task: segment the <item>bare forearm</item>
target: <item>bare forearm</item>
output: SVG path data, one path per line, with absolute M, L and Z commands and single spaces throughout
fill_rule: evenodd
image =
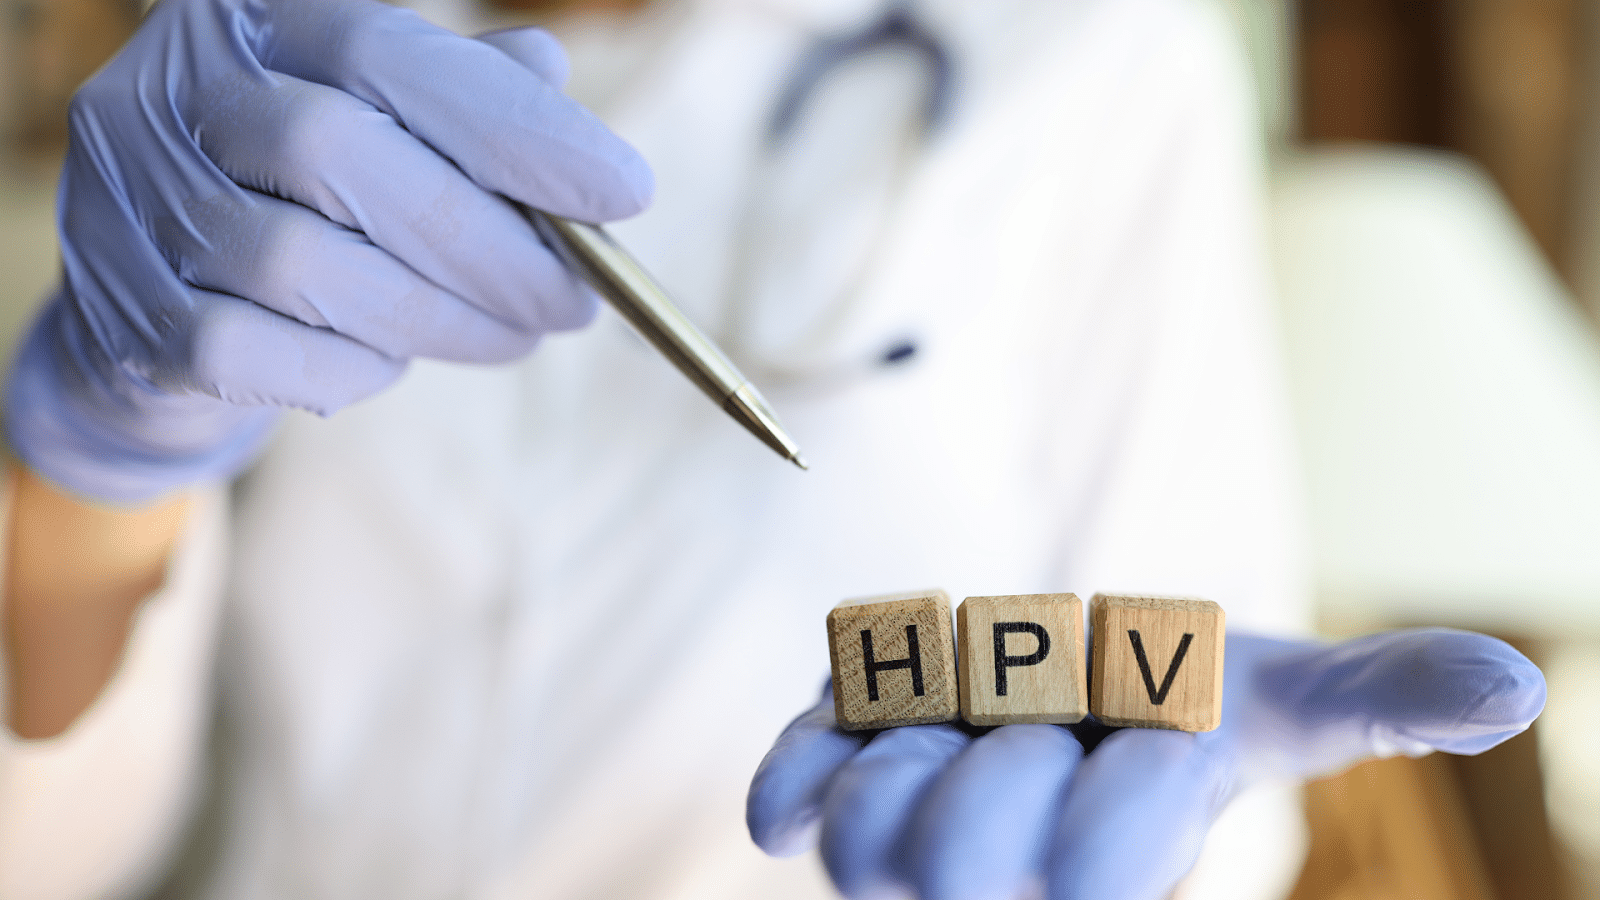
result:
M 22 738 L 43 738 L 62 733 L 95 700 L 115 670 L 140 602 L 160 585 L 167 562 L 188 515 L 189 497 L 181 496 L 130 510 L 93 505 L 65 494 L 23 468 L 12 469 L 11 506 L 7 534 L 4 614 L 0 624 L 8 663 L 9 725 Z

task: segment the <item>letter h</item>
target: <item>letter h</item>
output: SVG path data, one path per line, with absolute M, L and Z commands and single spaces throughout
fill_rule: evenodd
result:
M 923 673 L 916 624 L 906 625 L 906 635 L 909 655 L 904 659 L 881 661 L 875 659 L 870 628 L 860 630 L 865 668 L 868 701 L 879 701 L 877 672 L 901 669 L 910 669 L 912 681 L 913 695 L 919 697 L 924 695 Z

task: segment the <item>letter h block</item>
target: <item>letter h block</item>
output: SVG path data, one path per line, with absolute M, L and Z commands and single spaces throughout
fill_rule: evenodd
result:
M 1197 599 L 1147 596 L 1112 596 L 1096 594 L 1090 602 L 1093 639 L 1090 710 L 1103 724 L 1200 732 L 1214 730 L 1221 722 L 1225 628 L 1224 612 L 1216 603 Z
M 958 716 L 955 658 L 949 598 L 941 589 L 847 600 L 837 605 L 827 617 L 837 723 L 845 730 L 878 729 L 906 725 L 949 722 Z
M 960 702 L 962 718 L 975 725 L 986 726 L 1019 723 L 1071 724 L 1081 721 L 1088 713 L 1083 646 L 1084 638 L 1082 603 L 1075 594 L 1056 594 L 968 597 L 957 611 L 957 630 L 960 653 Z

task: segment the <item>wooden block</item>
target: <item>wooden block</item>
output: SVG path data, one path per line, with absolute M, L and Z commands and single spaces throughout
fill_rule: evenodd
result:
M 1082 720 L 1088 713 L 1082 603 L 1073 593 L 968 597 L 957 610 L 957 631 L 960 653 L 959 692 L 961 715 L 969 723 L 986 726 L 1019 723 L 1071 724 Z
M 845 730 L 877 729 L 904 725 L 946 722 L 956 719 L 959 713 L 954 648 L 949 597 L 941 589 L 845 600 L 826 616 L 837 722 Z
M 1214 730 L 1221 722 L 1225 617 L 1220 606 L 1204 599 L 1141 596 L 1111 596 L 1096 594 L 1090 603 L 1093 638 L 1090 710 L 1106 725 L 1149 727 L 1196 732 Z

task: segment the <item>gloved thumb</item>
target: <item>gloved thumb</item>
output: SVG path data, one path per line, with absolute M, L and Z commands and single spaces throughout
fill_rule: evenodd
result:
M 477 36 L 477 40 L 498 48 L 542 80 L 559 90 L 564 87 L 570 75 L 570 61 L 565 50 L 557 39 L 546 30 L 535 27 L 518 27 L 488 32 Z
M 1243 635 L 1229 640 L 1228 666 L 1248 680 L 1237 687 L 1254 714 L 1239 721 L 1239 738 L 1253 750 L 1244 757 L 1278 770 L 1262 774 L 1308 778 L 1335 771 L 1372 756 L 1420 755 L 1436 750 L 1470 755 L 1482 752 L 1525 730 L 1542 710 L 1546 696 L 1545 680 L 1537 667 L 1507 643 L 1481 634 L 1438 628 L 1387 632 L 1332 645 L 1291 645 Z

